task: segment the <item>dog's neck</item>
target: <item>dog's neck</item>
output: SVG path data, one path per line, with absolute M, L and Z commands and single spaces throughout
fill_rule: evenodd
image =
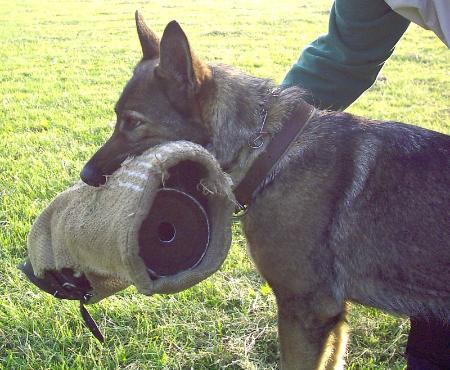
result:
M 270 80 L 254 77 L 243 73 L 228 66 L 218 65 L 211 66 L 213 78 L 212 87 L 206 96 L 203 105 L 203 120 L 208 124 L 211 134 L 211 141 L 208 148 L 215 156 L 225 171 L 229 173 L 236 186 L 246 174 L 256 157 L 264 150 L 268 137 L 263 143 L 259 149 L 252 148 L 249 144 L 249 139 L 261 130 L 264 118 L 261 109 L 266 110 L 267 114 L 263 130 L 271 134 L 278 131 L 283 120 L 301 98 L 301 92 L 297 89 L 288 89 L 281 91 L 277 97 L 269 97 L 276 86 Z

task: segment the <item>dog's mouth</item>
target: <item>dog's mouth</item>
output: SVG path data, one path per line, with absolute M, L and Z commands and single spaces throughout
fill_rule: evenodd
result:
M 80 301 L 80 311 L 86 325 L 92 333 L 100 342 L 104 341 L 103 336 L 92 318 L 84 306 L 93 295 L 93 290 L 88 280 L 84 274 L 79 274 L 68 268 L 64 268 L 59 271 L 46 271 L 43 278 L 36 276 L 29 257 L 22 263 L 18 267 L 35 286 L 59 299 L 77 300 Z

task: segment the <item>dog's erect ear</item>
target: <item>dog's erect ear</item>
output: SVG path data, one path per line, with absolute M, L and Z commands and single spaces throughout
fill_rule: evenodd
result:
M 157 36 L 148 28 L 142 15 L 141 15 L 137 9 L 135 13 L 135 18 L 137 30 L 143 53 L 143 60 L 150 60 L 155 59 L 159 57 L 159 40 Z
M 160 57 L 159 74 L 164 77 L 174 80 L 190 93 L 196 93 L 202 84 L 211 74 L 210 70 L 207 65 L 202 62 L 192 53 L 186 36 L 180 26 L 176 21 L 172 21 L 166 26 L 161 41 L 160 50 Z

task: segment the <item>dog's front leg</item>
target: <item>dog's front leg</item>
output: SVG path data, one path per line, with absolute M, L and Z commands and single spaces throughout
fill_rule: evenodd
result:
M 328 305 L 331 301 L 327 300 L 320 303 L 314 299 L 314 305 L 309 298 L 290 295 L 276 294 L 278 307 L 278 324 L 281 358 L 281 370 L 290 370 L 340 369 L 343 365 L 342 357 L 345 351 L 346 335 L 343 311 L 335 315 Z

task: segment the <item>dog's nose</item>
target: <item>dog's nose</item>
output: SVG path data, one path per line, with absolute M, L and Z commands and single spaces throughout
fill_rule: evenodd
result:
M 89 163 L 87 163 L 84 167 L 80 174 L 80 177 L 82 181 L 88 185 L 92 186 L 97 187 L 104 184 L 106 182 L 106 178 L 96 167 Z

